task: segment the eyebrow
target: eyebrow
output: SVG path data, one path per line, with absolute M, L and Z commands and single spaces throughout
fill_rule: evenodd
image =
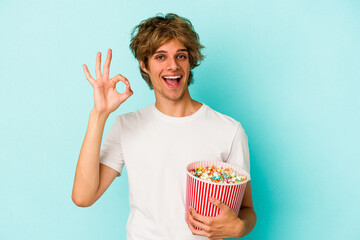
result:
M 188 50 L 186 49 L 181 49 L 177 50 L 177 52 L 188 52 Z M 160 51 L 157 51 L 153 54 L 160 53 L 167 53 L 167 52 L 163 50 L 158 50 Z

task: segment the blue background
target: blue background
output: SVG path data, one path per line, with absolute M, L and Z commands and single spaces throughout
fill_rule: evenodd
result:
M 360 103 L 360 2 L 355 0 L 323 1 L 255 0 L 249 1 L 131 1 L 69 1 L 20 1 L 0 0 L 0 107 L 1 111 L 0 158 L 0 239 L 60 239 L 125 239 L 127 217 L 129 213 L 127 175 L 117 178 L 101 199 L 90 208 L 77 208 L 71 201 L 72 184 L 78 155 L 86 129 L 89 113 L 93 104 L 92 88 L 83 74 L 82 64 L 87 63 L 93 75 L 97 50 L 105 54 L 108 47 L 113 49 L 111 76 L 121 73 L 130 80 L 135 94 L 108 119 L 105 131 L 112 125 L 115 115 L 139 109 L 154 102 L 154 96 L 140 76 L 137 63 L 128 48 L 131 29 L 142 20 L 158 13 L 174 12 L 191 19 L 205 46 L 206 59 L 195 71 L 195 82 L 190 89 L 192 97 L 241 122 L 247 133 L 250 147 L 253 200 L 258 219 L 255 229 L 244 239 L 360 239 L 360 234 L 356 228 L 360 225 L 359 151 L 360 147 Z

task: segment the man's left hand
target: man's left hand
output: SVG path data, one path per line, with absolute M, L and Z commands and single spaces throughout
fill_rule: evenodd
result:
M 233 210 L 219 200 L 210 198 L 209 201 L 214 205 L 220 208 L 220 213 L 215 217 L 207 217 L 197 213 L 195 209 L 191 207 L 188 211 L 187 218 L 187 223 L 191 231 L 195 235 L 199 235 L 208 237 L 211 240 L 226 238 L 239 238 L 244 234 L 245 230 L 245 224 L 236 214 Z M 196 229 L 196 227 L 200 229 Z

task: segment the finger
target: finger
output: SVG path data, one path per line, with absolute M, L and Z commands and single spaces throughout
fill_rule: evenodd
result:
M 207 217 L 200 214 L 196 212 L 196 210 L 192 207 L 190 207 L 190 212 L 192 217 L 198 221 L 199 221 L 207 225 L 211 225 L 213 221 L 213 218 L 211 217 Z
M 194 235 L 201 235 L 202 233 L 202 231 L 194 228 L 189 222 L 189 221 L 188 219 L 187 224 L 189 228 L 193 234 Z
M 189 228 L 193 234 L 194 235 L 206 236 L 209 234 L 202 229 L 197 226 L 195 226 L 199 228 L 197 230 L 194 225 L 191 221 L 194 221 L 194 219 L 191 219 L 190 212 L 188 212 L 188 217 L 186 222 Z
M 229 207 L 225 204 L 219 200 L 214 198 L 209 197 L 209 201 L 214 205 L 220 208 L 221 211 L 228 211 L 230 209 L 231 211 L 230 207 Z
M 109 49 L 107 55 L 106 61 L 105 61 L 103 73 L 105 76 L 109 76 L 110 66 L 111 61 L 112 57 L 112 51 L 113 50 Z
M 96 75 L 97 79 L 101 78 L 101 54 L 100 52 L 97 53 L 96 62 L 96 68 L 95 66 Z
M 190 211 L 189 211 L 190 213 L 188 215 L 188 220 L 191 225 L 200 229 L 204 232 L 208 232 L 209 230 L 209 226 L 199 221 L 195 218 L 192 215 Z
M 109 80 L 113 81 L 112 82 L 116 84 L 120 81 L 121 81 L 125 84 L 129 83 L 128 82 L 127 78 L 123 76 L 120 74 L 117 75 Z
M 119 81 L 123 82 L 126 86 L 126 91 L 124 92 L 128 94 L 129 95 L 130 95 L 134 92 L 131 89 L 129 81 L 125 77 L 120 74 L 119 74 L 110 80 L 116 85 Z
M 130 97 L 133 93 L 133 92 L 130 86 L 130 84 L 128 80 L 125 81 L 126 87 L 126 95 L 127 93 Z
M 92 78 L 90 74 L 86 64 L 83 64 L 83 68 L 85 75 L 87 79 L 90 83 L 93 87 L 93 85 L 95 80 Z
M 193 234 L 193 235 L 197 235 L 204 236 L 205 232 L 204 232 L 201 230 L 197 229 L 194 227 L 188 222 L 187 223 L 189 228 Z

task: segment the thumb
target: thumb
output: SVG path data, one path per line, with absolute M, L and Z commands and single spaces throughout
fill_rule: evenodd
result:
M 209 197 L 209 201 L 214 205 L 220 208 L 221 211 L 226 211 L 230 208 L 228 206 L 219 200 L 211 197 Z

